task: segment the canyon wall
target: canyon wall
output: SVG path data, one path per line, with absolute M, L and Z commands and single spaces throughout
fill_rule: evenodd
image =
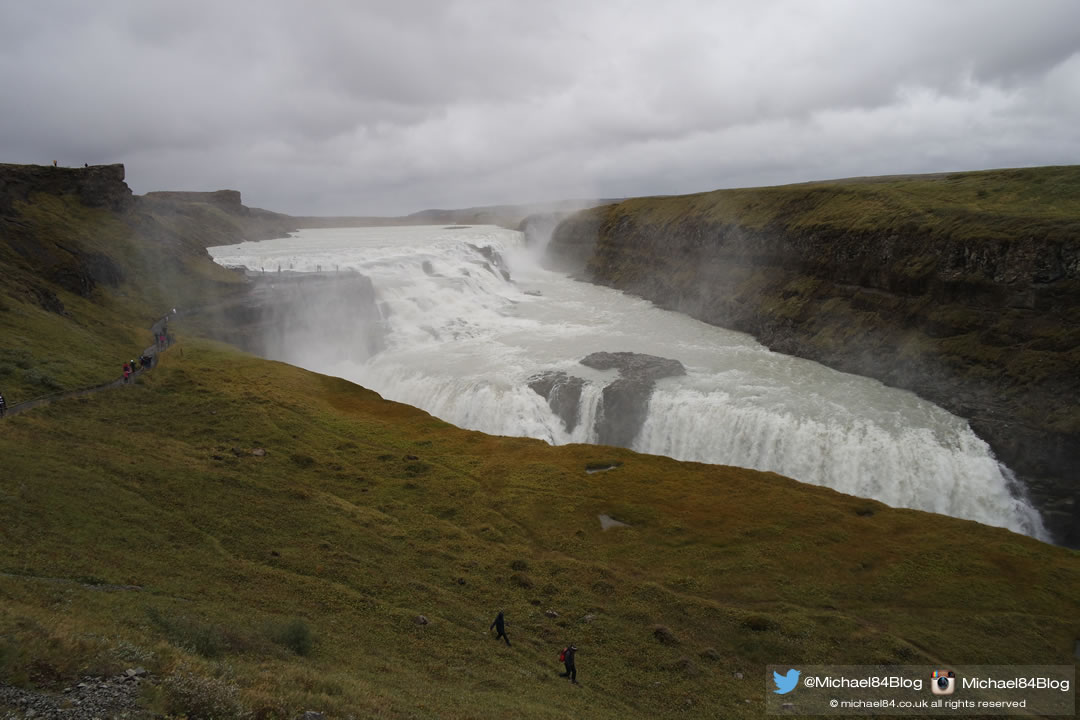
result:
M 1064 167 L 857 180 L 631 200 L 579 213 L 557 226 L 547 252 L 552 265 L 590 281 L 624 290 L 710 323 L 750 333 L 770 348 L 908 389 L 965 418 L 1021 480 L 1057 540 L 1076 547 L 1080 541 L 1080 167 Z

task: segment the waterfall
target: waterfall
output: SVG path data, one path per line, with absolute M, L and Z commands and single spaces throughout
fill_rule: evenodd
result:
M 381 350 L 365 359 L 334 345 L 341 333 L 327 327 L 322 348 L 309 338 L 327 316 L 342 317 L 322 307 L 306 308 L 304 346 L 281 345 L 279 359 L 357 382 L 389 399 L 414 405 L 456 425 L 493 434 L 535 437 L 554 444 L 596 442 L 598 421 L 604 422 L 604 391 L 622 372 L 585 367 L 579 361 L 594 352 L 645 354 L 680 361 L 686 374 L 640 384 L 642 416 L 632 449 L 681 459 L 769 470 L 800 480 L 886 503 L 965 518 L 1042 538 L 1046 537 L 1038 512 L 1018 495 L 1015 481 L 964 421 L 910 393 L 800 359 L 771 352 L 746 335 L 714 327 L 609 289 L 578 282 L 540 267 L 519 233 L 498 228 L 389 227 L 310 230 L 278 240 L 210 248 L 218 263 L 256 268 L 280 265 L 302 273 L 333 267 L 361 272 L 372 280 L 382 328 Z M 546 373 L 561 373 L 580 387 L 571 428 L 531 383 Z

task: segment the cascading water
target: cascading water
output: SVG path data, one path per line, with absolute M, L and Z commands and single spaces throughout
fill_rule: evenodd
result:
M 807 361 L 770 352 L 751 338 L 654 307 L 652 303 L 543 270 L 519 233 L 498 228 L 391 227 L 308 230 L 286 239 L 210 248 L 218 263 L 272 271 L 356 270 L 372 278 L 382 318 L 383 349 L 361 361 L 351 348 L 335 347 L 335 329 L 325 328 L 326 345 L 286 344 L 275 358 L 357 382 L 391 399 L 416 406 L 457 425 L 494 434 L 536 437 L 555 444 L 598 441 L 597 422 L 604 419 L 603 389 L 620 376 L 619 371 L 587 368 L 579 362 L 593 352 L 632 352 L 679 360 L 687 373 L 653 381 L 632 446 L 635 450 L 691 460 L 767 470 L 896 506 L 926 510 L 1005 527 L 1043 539 L 1047 538 L 1037 511 L 1016 494 L 1011 477 L 964 421 L 912 394 Z M 579 379 L 580 395 L 572 428 L 529 383 L 540 375 L 557 372 Z M 312 306 L 306 323 L 318 325 L 322 312 Z

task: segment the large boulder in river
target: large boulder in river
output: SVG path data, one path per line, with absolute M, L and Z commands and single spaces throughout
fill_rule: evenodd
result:
M 627 352 L 595 352 L 580 360 L 580 364 L 596 369 L 604 370 L 609 369 L 618 369 L 622 377 L 655 380 L 667 377 L 685 375 L 685 368 L 680 361 L 646 354 Z
M 568 433 L 573 432 L 580 420 L 580 403 L 582 388 L 585 381 L 561 371 L 548 371 L 529 379 L 529 387 L 547 400 L 549 406 L 552 410 L 561 420 Z
M 579 362 L 585 366 L 601 370 L 618 369 L 621 377 L 604 388 L 601 412 L 597 416 L 595 424 L 599 444 L 630 447 L 644 423 L 647 413 L 649 400 L 656 381 L 662 378 L 686 374 L 685 367 L 677 360 L 630 352 L 600 352 L 591 354 Z

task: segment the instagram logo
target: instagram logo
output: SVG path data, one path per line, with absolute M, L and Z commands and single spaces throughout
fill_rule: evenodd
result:
M 931 689 L 933 694 L 938 695 L 952 695 L 955 689 L 955 674 L 953 671 L 938 670 L 931 672 Z

